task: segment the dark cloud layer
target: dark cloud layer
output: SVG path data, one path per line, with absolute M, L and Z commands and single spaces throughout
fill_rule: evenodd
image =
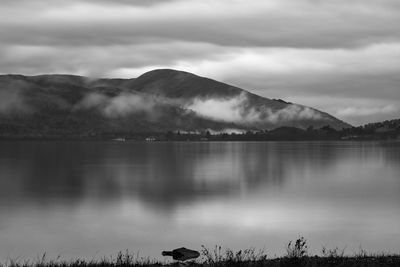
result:
M 322 109 L 356 125 L 373 120 L 379 120 L 400 117 L 400 92 L 399 88 L 400 56 L 400 4 L 398 0 L 354 0 L 350 1 L 292 0 L 161 0 L 131 1 L 125 0 L 109 1 L 103 0 L 63 1 L 57 0 L 19 1 L 3 0 L 0 9 L 0 73 L 38 74 L 43 73 L 67 73 L 93 76 L 118 77 L 135 77 L 148 70 L 161 67 L 176 68 L 232 83 L 265 96 L 283 98 Z
M 118 1 L 112 5 L 110 1 L 69 1 L 65 3 L 43 0 L 36 3 L 16 4 L 15 1 L 1 7 L 4 11 L 0 20 L 3 26 L 0 32 L 6 41 L 34 45 L 97 45 L 130 44 L 148 42 L 162 42 L 170 40 L 179 40 L 189 42 L 203 42 L 226 46 L 235 46 L 314 47 L 318 48 L 351 47 L 366 45 L 371 42 L 399 41 L 400 33 L 396 25 L 400 25 L 399 6 L 395 1 L 383 1 L 382 5 L 374 1 L 330 1 L 325 2 L 301 0 L 297 1 L 263 1 L 257 0 L 249 2 L 239 0 L 201 1 Z

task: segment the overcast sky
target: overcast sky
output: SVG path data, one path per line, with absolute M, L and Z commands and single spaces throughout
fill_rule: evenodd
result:
M 395 0 L 138 0 L 0 0 L 0 73 L 18 73 L 28 75 L 48 73 L 64 73 L 84 75 L 95 77 L 135 77 L 153 68 L 171 68 L 188 71 L 232 84 L 266 97 L 283 99 L 317 108 L 355 125 L 400 117 L 400 1 Z

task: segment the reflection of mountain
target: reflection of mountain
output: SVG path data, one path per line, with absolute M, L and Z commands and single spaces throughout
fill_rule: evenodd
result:
M 275 189 L 284 186 L 286 181 L 306 176 L 307 172 L 322 169 L 326 172 L 339 161 L 348 159 L 367 160 L 373 157 L 387 157 L 388 163 L 392 160 L 397 163 L 400 157 L 399 150 L 384 145 L 356 143 L 275 142 L 253 143 L 206 143 L 117 143 L 75 142 L 68 143 L 58 142 L 1 142 L 0 147 L 0 199 L 19 202 L 23 199 L 48 205 L 55 201 L 64 201 L 68 205 L 86 200 L 103 201 L 123 199 L 137 199 L 154 207 L 168 210 L 176 205 L 195 201 L 200 198 L 242 194 L 264 187 Z
M 273 100 L 252 94 L 242 89 L 209 79 L 184 72 L 172 70 L 156 70 L 144 74 L 135 79 L 105 79 L 91 80 L 85 77 L 66 75 L 46 75 L 34 76 L 12 75 L 0 75 L 0 137 L 43 137 L 74 138 L 93 137 L 105 134 L 125 134 L 141 132 L 163 132 L 171 130 L 202 131 L 208 129 L 219 131 L 237 129 L 270 129 L 282 126 L 292 126 L 302 128 L 313 126 L 317 128 L 328 125 L 339 130 L 350 126 L 326 113 L 307 107 L 279 100 Z

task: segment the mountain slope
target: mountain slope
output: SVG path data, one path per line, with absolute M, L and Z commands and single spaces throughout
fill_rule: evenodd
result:
M 237 102 L 230 103 L 231 112 L 239 111 L 243 116 L 232 121 L 250 128 L 254 127 L 264 129 L 276 128 L 278 126 L 293 126 L 301 128 L 306 128 L 309 126 L 320 127 L 328 125 L 336 129 L 346 128 L 351 126 L 328 114 L 314 109 L 299 105 L 294 105 L 281 100 L 273 100 L 253 94 L 239 88 L 207 78 L 202 77 L 186 72 L 167 69 L 158 69 L 146 73 L 135 79 L 131 79 L 120 84 L 119 87 L 125 90 L 138 91 L 174 99 L 185 100 L 189 102 L 194 99 L 201 100 L 206 103 L 200 103 L 200 107 L 208 108 L 210 103 L 206 101 L 210 99 L 219 100 L 215 104 L 229 105 L 228 101 L 235 98 L 239 98 Z M 246 121 L 250 115 L 255 115 L 256 112 L 261 119 L 257 120 L 252 119 L 250 125 Z M 207 116 L 208 114 L 201 114 L 207 117 L 219 120 L 224 119 L 224 116 Z M 271 117 L 271 112 L 274 115 L 272 120 L 266 120 Z M 199 105 L 199 101 L 195 102 Z M 223 110 L 227 112 L 230 110 Z
M 34 76 L 12 75 L 0 75 L 0 134 L 4 136 L 80 136 L 95 135 L 99 133 L 148 132 L 156 132 L 172 130 L 197 131 L 209 130 L 222 131 L 228 129 L 248 130 L 263 129 L 271 129 L 282 126 L 292 126 L 302 128 L 312 126 L 317 128 L 327 125 L 337 129 L 349 127 L 349 125 L 327 114 L 311 108 L 278 100 L 273 100 L 255 95 L 236 87 L 186 72 L 163 69 L 148 72 L 134 79 L 99 79 L 93 80 L 82 76 L 66 75 L 44 75 Z

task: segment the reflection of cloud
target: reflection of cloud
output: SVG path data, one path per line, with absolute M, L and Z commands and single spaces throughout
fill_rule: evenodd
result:
M 213 198 L 252 192 L 266 188 L 273 191 L 284 188 L 288 181 L 298 181 L 299 177 L 305 177 L 309 171 L 323 173 L 336 165 L 339 159 L 345 161 L 349 158 L 356 158 L 363 162 L 387 155 L 386 162 L 397 161 L 399 157 L 398 153 L 393 153 L 384 147 L 367 147 L 363 150 L 337 149 L 333 146 L 316 143 L 180 143 L 149 144 L 143 143 L 50 143 L 26 143 L 2 144 L 0 154 L 4 159 L 0 163 L 0 198 L 5 197 L 17 203 L 24 200 L 48 204 L 47 200 L 57 198 L 57 204 L 74 205 L 86 199 L 108 201 L 112 199 L 136 199 L 158 210 L 170 211 L 180 204 L 195 202 L 204 195 Z M 24 161 L 14 160 L 21 157 L 22 150 L 24 154 Z M 14 177 L 11 183 L 6 177 Z
M 144 250 L 146 255 L 159 256 L 162 249 L 173 244 L 213 245 L 226 241 L 229 248 L 243 249 L 243 245 L 261 248 L 267 243 L 268 252 L 281 253 L 284 243 L 300 235 L 309 235 L 309 241 L 319 249 L 319 244 L 336 241 L 337 245 L 358 248 L 360 240 L 374 246 L 370 251 L 379 251 L 379 245 L 394 247 L 398 244 L 398 235 L 392 234 L 399 221 L 399 181 L 398 177 L 400 154 L 399 146 L 392 143 L 321 143 L 317 142 L 211 143 L 153 143 L 67 142 L 0 142 L 0 203 L 7 204 L 0 207 L 8 216 L 0 216 L 0 226 L 7 230 L 1 232 L 0 247 L 30 255 L 21 249 L 26 249 L 36 256 L 38 246 L 53 254 L 62 252 L 63 257 L 88 257 L 100 250 L 99 256 L 130 248 Z M 370 237 L 382 232 L 382 244 Z M 385 174 L 377 180 L 377 172 Z M 271 241 L 273 235 L 277 236 L 277 240 Z

